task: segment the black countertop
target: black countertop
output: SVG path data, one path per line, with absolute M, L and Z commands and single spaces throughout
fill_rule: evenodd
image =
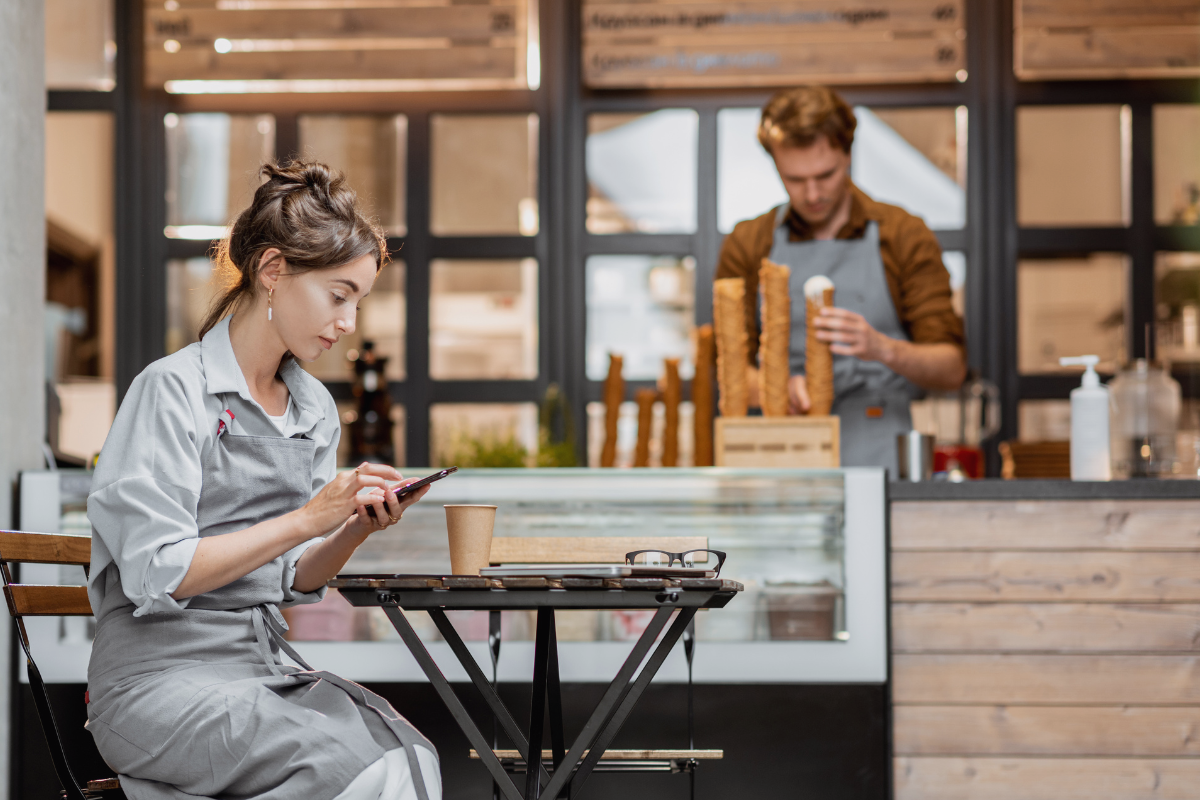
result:
M 895 502 L 912 501 L 1067 500 L 1145 499 L 1149 500 L 1200 499 L 1200 480 L 1131 480 L 1100 482 L 1060 480 L 1020 479 L 1015 480 L 986 479 L 959 483 L 936 481 L 916 483 L 891 481 L 888 485 L 889 499 Z

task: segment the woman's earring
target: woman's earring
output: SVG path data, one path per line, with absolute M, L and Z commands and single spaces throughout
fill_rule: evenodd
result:
M 272 302 L 273 288 L 268 288 L 268 321 L 271 321 L 273 317 Z

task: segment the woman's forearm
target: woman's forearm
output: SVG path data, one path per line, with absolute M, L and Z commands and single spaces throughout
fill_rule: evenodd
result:
M 262 522 L 241 531 L 201 539 L 184 579 L 170 596 L 178 600 L 209 592 L 227 585 L 282 555 L 301 543 L 317 535 L 302 508 L 282 516 Z
M 297 564 L 292 587 L 298 592 L 314 592 L 338 574 L 357 548 L 369 536 L 369 530 L 357 533 L 352 529 L 357 527 L 347 523 L 327 538 L 307 549 L 301 556 Z

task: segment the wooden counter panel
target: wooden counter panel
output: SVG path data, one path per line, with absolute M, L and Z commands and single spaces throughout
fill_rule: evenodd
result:
M 1200 755 L 1200 738 L 1195 735 L 1200 725 L 1200 706 L 1164 707 L 1077 707 L 999 706 L 898 706 L 893 710 L 894 746 L 896 755 L 1034 755 L 1175 757 Z
M 1109 705 L 1200 704 L 1200 657 L 1176 655 L 1139 656 L 960 654 L 897 654 L 893 659 L 893 702 L 936 704 L 1041 704 L 1052 705 L 1085 704 Z
M 1029 552 L 894 552 L 891 561 L 891 594 L 893 601 L 1109 601 L 1118 602 L 1183 601 L 1200 602 L 1200 552 L 1133 552 L 1107 551 Z
M 1200 550 L 1200 500 L 1156 501 L 1122 500 L 1090 501 L 938 501 L 891 503 L 891 546 L 893 550 L 1068 550 L 1072 549 L 1137 550 Z
M 1059 603 L 1032 604 L 1022 603 L 892 603 L 892 648 L 894 652 L 952 651 L 1131 652 L 1200 652 L 1200 604 L 1132 604 L 1126 605 Z
M 1185 759 L 1079 758 L 1048 759 L 1044 758 L 972 758 L 900 757 L 895 760 L 894 797 L 900 800 L 1195 800 L 1200 782 L 1200 760 Z

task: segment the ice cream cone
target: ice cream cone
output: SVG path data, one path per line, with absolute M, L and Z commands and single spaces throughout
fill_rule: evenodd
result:
M 745 417 L 748 409 L 747 367 L 748 363 L 745 311 L 745 284 L 741 278 L 726 278 L 714 281 L 714 321 L 717 349 L 717 371 L 720 394 L 719 405 L 722 417 Z
M 759 283 L 762 295 L 762 330 L 759 353 L 759 396 L 763 415 L 769 417 L 780 417 L 788 415 L 788 392 L 791 303 L 789 291 L 790 270 L 787 266 L 775 264 L 764 257 L 759 274 Z
M 821 341 L 817 338 L 816 320 L 822 308 L 834 306 L 834 288 L 824 288 L 819 301 L 806 292 L 806 321 L 807 325 L 805 374 L 807 388 L 811 404 L 809 414 L 816 416 L 830 415 L 834 399 L 833 370 L 832 354 L 829 343 Z

